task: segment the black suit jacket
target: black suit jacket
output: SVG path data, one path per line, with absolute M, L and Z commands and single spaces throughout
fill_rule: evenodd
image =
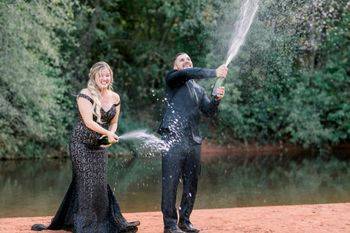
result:
M 165 110 L 161 124 L 158 131 L 161 134 L 165 134 L 169 133 L 175 136 L 183 137 L 187 138 L 189 136 L 196 144 L 201 144 L 202 140 L 198 127 L 200 116 L 200 112 L 209 117 L 213 116 L 217 111 L 220 101 L 216 100 L 213 98 L 210 100 L 201 86 L 195 82 L 195 79 L 214 78 L 216 74 L 215 70 L 202 68 L 189 68 L 180 71 L 174 70 L 169 71 L 165 77 L 166 87 Z

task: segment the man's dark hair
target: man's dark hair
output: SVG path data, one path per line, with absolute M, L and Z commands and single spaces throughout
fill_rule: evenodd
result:
M 177 58 L 179 56 L 183 54 L 188 54 L 184 52 L 180 52 L 178 53 L 177 53 L 173 59 L 173 65 L 174 65 Z

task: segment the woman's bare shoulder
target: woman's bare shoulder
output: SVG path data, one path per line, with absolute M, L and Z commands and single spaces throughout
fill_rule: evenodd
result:
M 89 92 L 88 88 L 86 88 L 82 89 L 79 93 L 84 94 L 90 97 L 92 96 L 90 90 Z
M 115 101 L 115 103 L 119 103 L 120 102 L 120 98 L 119 94 L 113 91 L 111 91 L 113 97 Z

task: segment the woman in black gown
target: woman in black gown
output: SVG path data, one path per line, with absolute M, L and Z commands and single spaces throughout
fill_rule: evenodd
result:
M 70 141 L 69 148 L 72 164 L 73 172 L 72 181 L 62 203 L 50 225 L 47 227 L 41 224 L 36 224 L 32 226 L 32 230 L 38 231 L 47 229 L 52 230 L 68 230 L 79 233 L 105 233 L 128 232 L 136 232 L 139 221 L 131 222 L 127 222 L 122 215 L 118 204 L 109 185 L 107 183 L 107 163 L 106 146 L 100 145 L 98 138 L 102 135 L 106 135 L 110 144 L 118 142 L 118 137 L 115 133 L 117 128 L 120 109 L 120 102 L 119 95 L 111 90 L 113 79 L 113 74 L 111 69 L 107 63 L 103 62 L 98 62 L 91 67 L 89 75 L 88 87 L 82 90 L 77 97 L 77 103 L 79 111 L 79 119 L 73 130 Z

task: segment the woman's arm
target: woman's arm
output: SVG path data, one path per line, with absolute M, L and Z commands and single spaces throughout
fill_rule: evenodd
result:
M 116 113 L 112 120 L 111 121 L 109 129 L 111 132 L 115 133 L 118 127 L 118 123 L 120 112 L 120 105 L 121 107 L 120 99 L 119 95 L 116 93 L 114 93 L 115 97 L 115 104 L 117 104 L 116 109 Z

